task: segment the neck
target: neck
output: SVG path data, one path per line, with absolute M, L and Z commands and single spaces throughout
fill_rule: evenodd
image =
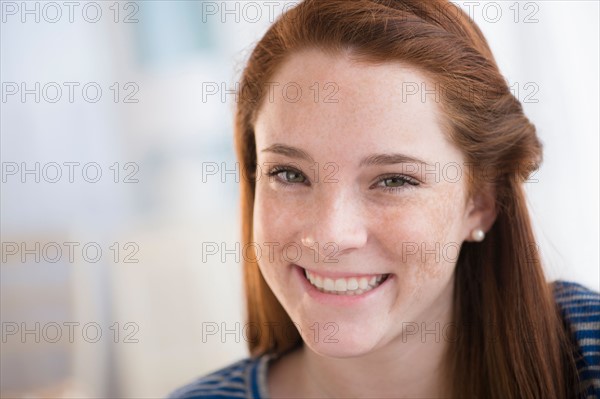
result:
M 442 362 L 445 346 L 442 342 L 433 344 L 414 343 L 408 341 L 404 342 L 389 344 L 397 347 L 392 350 L 388 347 L 361 357 L 341 359 L 323 357 L 304 347 L 300 356 L 301 362 L 304 366 L 304 374 L 307 382 L 306 387 L 311 387 L 311 395 L 316 394 L 320 397 L 336 398 L 341 397 L 386 397 L 390 398 L 407 397 L 413 398 L 422 397 L 432 398 L 443 397 L 443 393 L 447 392 L 443 379 L 443 366 Z

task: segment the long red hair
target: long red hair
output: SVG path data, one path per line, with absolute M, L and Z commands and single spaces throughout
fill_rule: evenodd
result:
M 546 282 L 535 243 L 523 186 L 530 173 L 539 167 L 542 159 L 542 147 L 533 124 L 525 116 L 520 102 L 512 94 L 496 63 L 486 40 L 478 27 L 464 12 L 447 0 L 305 0 L 278 19 L 255 47 L 242 74 L 235 120 L 235 140 L 237 156 L 244 171 L 255 171 L 257 159 L 253 124 L 265 92 L 263 88 L 287 56 L 301 49 L 315 48 L 334 53 L 349 49 L 352 56 L 368 62 L 401 62 L 419 69 L 441 88 L 441 105 L 447 121 L 446 132 L 473 167 L 469 178 L 469 192 L 473 193 L 489 183 L 481 171 L 484 164 L 487 176 L 494 175 L 497 217 L 485 240 L 479 243 L 464 242 L 457 262 L 454 285 L 453 322 L 459 327 L 456 341 L 450 347 L 445 360 L 452 397 L 502 398 L 572 398 L 578 395 L 578 378 L 573 355 L 573 345 L 563 325 L 552 294 L 552 286 Z M 255 326 L 291 326 L 292 322 L 264 280 L 251 256 L 243 261 L 248 322 Z M 295 329 L 276 328 L 249 341 L 249 350 L 256 356 L 268 352 L 283 353 L 303 343 Z M 253 213 L 255 184 L 252 179 L 241 179 L 242 246 L 253 242 Z

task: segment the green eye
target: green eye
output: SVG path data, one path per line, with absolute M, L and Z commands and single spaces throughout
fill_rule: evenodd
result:
M 418 181 L 411 177 L 404 175 L 387 175 L 379 178 L 377 185 L 385 192 L 394 193 L 399 193 L 406 190 L 416 187 L 420 185 Z
M 279 172 L 284 174 L 285 175 L 285 179 L 287 182 L 294 183 L 302 183 L 306 180 L 305 179 L 303 175 L 295 171 L 291 170 L 285 170 L 287 171 Z
M 276 166 L 267 174 L 271 177 L 276 176 L 279 181 L 283 184 L 304 183 L 306 182 L 306 177 L 300 172 L 292 168 L 286 167 L 282 167 Z
M 400 187 L 406 184 L 407 183 L 406 179 L 404 179 L 400 177 L 391 177 L 383 180 L 383 182 L 391 182 L 388 184 L 386 184 L 386 187 Z

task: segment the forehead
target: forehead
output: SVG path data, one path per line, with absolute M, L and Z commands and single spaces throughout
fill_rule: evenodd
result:
M 266 97 L 257 115 L 255 130 L 258 150 L 277 142 L 302 146 L 311 151 L 327 150 L 329 155 L 338 152 L 377 151 L 388 152 L 392 150 L 410 151 L 414 156 L 457 157 L 457 152 L 447 140 L 442 128 L 443 116 L 440 104 L 434 93 L 436 85 L 417 69 L 395 62 L 377 64 L 354 61 L 346 54 L 332 55 L 316 50 L 305 50 L 288 57 L 270 81 L 270 96 Z M 430 94 L 423 96 L 425 89 Z

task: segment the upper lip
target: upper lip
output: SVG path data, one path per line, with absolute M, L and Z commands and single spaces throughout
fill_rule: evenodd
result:
M 388 274 L 390 273 L 370 272 L 371 273 L 358 272 L 334 271 L 310 269 L 296 264 L 295 266 L 302 268 L 310 272 L 324 277 L 335 278 L 361 277 L 368 277 Z

